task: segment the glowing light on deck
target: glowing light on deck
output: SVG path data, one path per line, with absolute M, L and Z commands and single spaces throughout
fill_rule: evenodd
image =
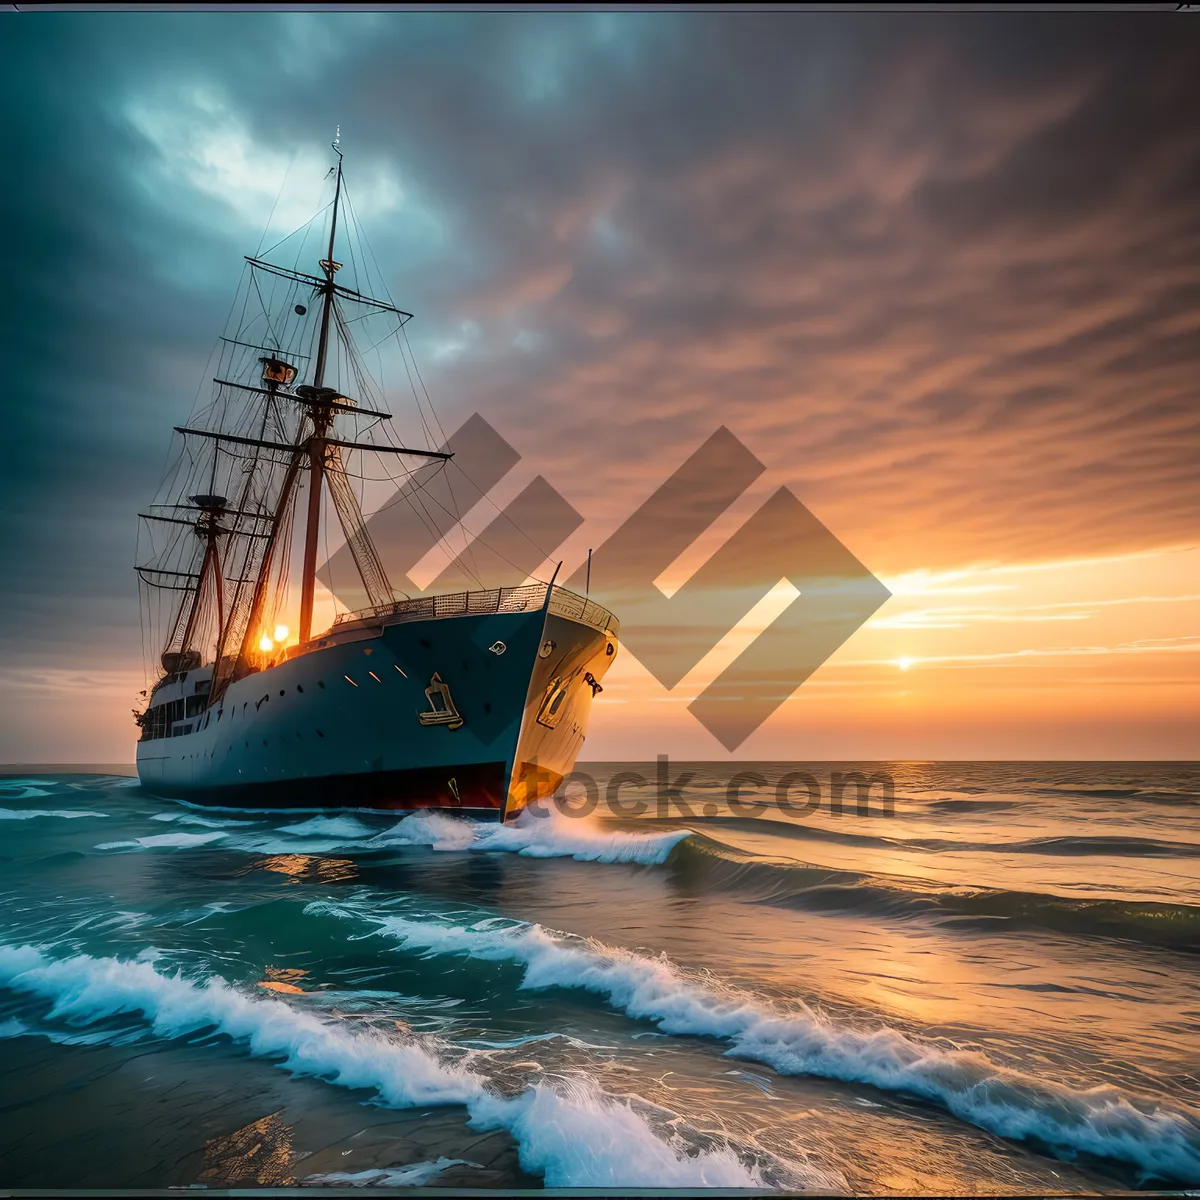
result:
M 259 645 L 261 651 L 268 652 L 274 648 L 274 641 L 269 637 L 264 635 L 260 641 Z
M 274 642 L 278 643 L 282 643 L 288 638 L 289 630 L 287 625 L 276 625 L 273 636 Z

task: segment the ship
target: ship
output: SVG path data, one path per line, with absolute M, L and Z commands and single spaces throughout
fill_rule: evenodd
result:
M 430 435 L 427 410 L 420 409 L 427 447 L 402 445 L 357 338 L 368 320 L 382 321 L 397 342 L 412 314 L 396 307 L 384 282 L 380 299 L 338 280 L 339 225 L 362 229 L 345 183 L 340 137 L 334 142 L 333 199 L 315 230 L 325 253 L 316 275 L 260 255 L 246 256 L 238 301 L 214 350 L 218 369 L 202 386 L 188 423 L 174 427 L 174 457 L 155 501 L 140 514 L 138 563 L 148 684 L 138 709 L 137 771 L 142 787 L 158 797 L 224 808 L 438 810 L 503 821 L 556 792 L 574 767 L 603 678 L 619 649 L 619 622 L 600 604 L 556 584 L 559 565 L 547 581 L 518 570 L 504 585 L 433 594 L 396 592 L 356 490 L 370 476 L 361 463 L 382 463 L 391 482 L 454 468 L 454 451 Z M 347 609 L 323 593 L 323 617 L 313 629 L 321 544 L 336 517 L 363 605 Z M 368 262 L 362 239 L 347 246 L 356 264 Z

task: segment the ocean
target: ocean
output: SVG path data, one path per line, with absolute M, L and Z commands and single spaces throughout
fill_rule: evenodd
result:
M 204 810 L 151 797 L 129 777 L 23 768 L 0 779 L 0 1187 L 53 1189 L 290 1185 L 486 1188 L 593 1187 L 751 1188 L 824 1194 L 1030 1194 L 1200 1188 L 1200 766 L 1163 763 L 674 763 L 585 765 L 567 800 L 501 828 L 437 814 Z

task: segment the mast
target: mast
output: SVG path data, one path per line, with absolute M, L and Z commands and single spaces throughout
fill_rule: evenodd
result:
M 210 492 L 189 497 L 190 505 L 176 507 L 199 510 L 197 517 L 188 519 L 148 512 L 139 514 L 143 519 L 190 528 L 205 544 L 200 570 L 186 572 L 161 569 L 150 566 L 140 566 L 136 568 L 140 578 L 150 586 L 185 593 L 185 597 L 178 606 L 172 624 L 172 631 L 161 661 L 167 671 L 178 669 L 167 665 L 170 658 L 180 661 L 195 649 L 192 644 L 204 611 L 204 599 L 209 581 L 216 606 L 216 632 L 219 641 L 225 626 L 224 579 L 217 539 L 232 532 L 220 525 L 220 519 L 229 513 L 225 496 L 214 494 L 210 487 Z M 148 578 L 142 572 L 187 580 L 187 584 L 164 584 Z M 170 647 L 178 643 L 178 651 L 171 651 Z
M 175 426 L 177 433 L 210 441 L 213 457 L 205 494 L 190 497 L 191 504 L 167 504 L 160 507 L 192 510 L 192 514 L 143 513 L 145 519 L 192 528 L 205 544 L 201 563 L 167 561 L 138 567 L 139 579 L 149 587 L 179 594 L 166 650 L 183 643 L 185 650 L 211 614 L 216 616 L 218 631 L 210 701 L 218 702 L 228 684 L 261 668 L 254 656 L 283 542 L 290 544 L 297 494 L 307 465 L 309 481 L 301 590 L 300 641 L 311 640 L 319 531 L 325 485 L 373 607 L 385 606 L 395 598 L 346 474 L 343 453 L 356 450 L 445 461 L 453 454 L 342 438 L 334 426 L 339 414 L 388 420 L 391 414 L 366 407 L 325 385 L 334 323 L 342 330 L 338 298 L 390 315 L 402 325 L 412 316 L 389 303 L 335 283 L 341 264 L 334 260 L 343 176 L 340 134 L 332 145 L 337 157 L 335 193 L 322 278 L 249 257 L 250 271 L 265 271 L 314 290 L 322 299 L 311 383 L 294 388 L 298 369 L 278 355 L 286 353 L 268 324 L 270 345 L 243 339 L 240 326 L 221 342 L 247 351 L 263 350 L 261 379 L 252 384 L 238 379 L 242 366 L 224 370 L 213 381 L 222 397 L 228 388 L 262 400 L 262 413 L 248 429 L 241 419 L 229 422 L 221 415 L 218 428 Z M 277 405 L 284 400 L 302 406 L 303 416 L 292 441 L 268 428 Z M 231 458 L 225 488 L 218 485 L 218 454 Z M 234 545 L 242 547 L 238 569 L 225 560 Z M 280 468 L 284 472 L 277 496 L 273 485 Z M 231 540 L 223 552 L 216 539 L 228 535 Z M 208 601 L 215 590 L 215 615 Z M 233 500 L 217 495 L 223 489 Z M 227 598 L 226 584 L 235 585 Z
M 197 522 L 197 531 L 205 540 L 205 552 L 180 649 L 185 652 L 189 649 L 201 611 L 201 602 L 206 584 L 211 574 L 217 609 L 217 624 L 218 638 L 224 627 L 224 586 L 216 536 L 222 531 L 216 526 L 217 519 L 223 510 L 223 497 L 207 495 L 195 498 L 202 510 L 202 516 Z
M 321 289 L 323 302 L 317 354 L 313 382 L 313 403 L 309 409 L 314 431 L 307 443 L 310 467 L 305 544 L 302 570 L 299 627 L 299 641 L 302 646 L 311 638 L 311 632 L 323 480 L 327 447 L 326 440 L 332 420 L 332 409 L 318 402 L 323 389 L 334 294 L 334 274 L 340 265 L 333 259 L 342 179 L 342 153 L 339 148 L 340 128 L 332 146 L 338 157 L 336 181 L 327 256 L 320 264 L 325 274 L 325 282 Z

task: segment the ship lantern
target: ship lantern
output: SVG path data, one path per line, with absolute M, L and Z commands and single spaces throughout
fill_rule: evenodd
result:
M 284 361 L 274 358 L 265 357 L 258 359 L 263 365 L 262 379 L 266 384 L 274 383 L 286 387 L 290 386 L 297 374 L 297 369 Z

